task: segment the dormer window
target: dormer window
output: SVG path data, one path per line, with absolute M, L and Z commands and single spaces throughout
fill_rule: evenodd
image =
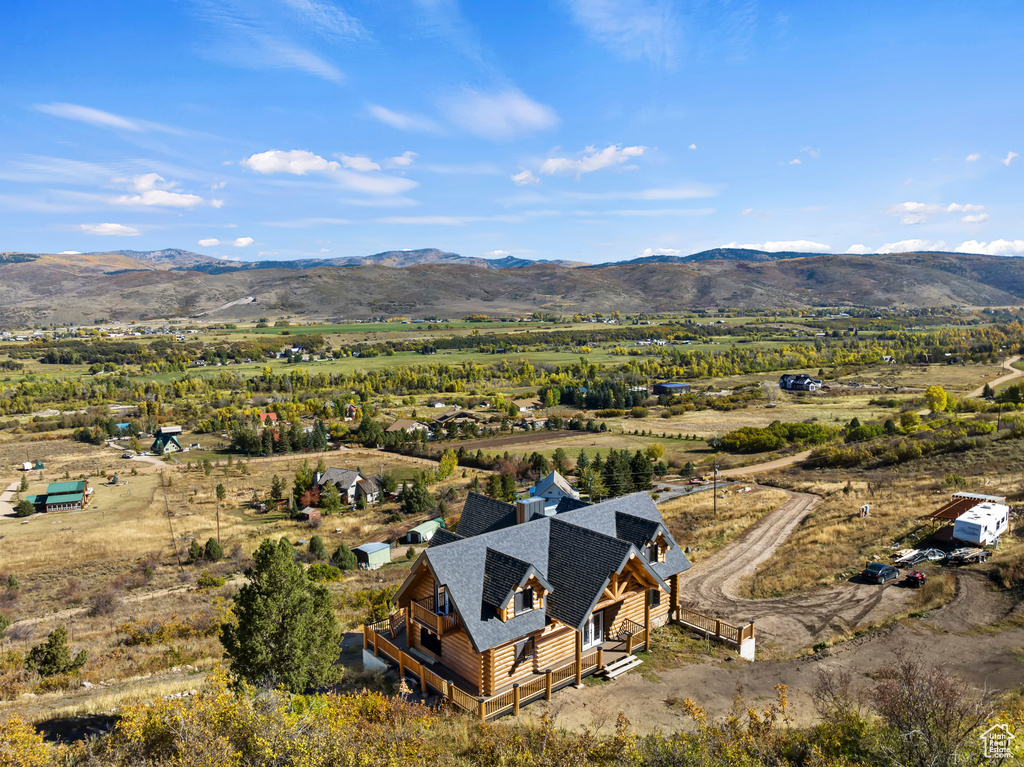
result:
M 518 615 L 530 611 L 534 609 L 534 592 L 532 588 L 528 588 L 521 591 L 516 592 L 514 596 L 514 615 Z
M 660 559 L 659 547 L 657 542 L 649 542 L 645 547 L 644 554 L 648 562 L 657 563 Z

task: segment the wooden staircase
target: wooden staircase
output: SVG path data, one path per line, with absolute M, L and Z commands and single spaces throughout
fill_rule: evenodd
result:
M 598 673 L 608 679 L 613 679 L 637 667 L 643 663 L 643 660 L 633 655 L 627 655 L 606 666 Z

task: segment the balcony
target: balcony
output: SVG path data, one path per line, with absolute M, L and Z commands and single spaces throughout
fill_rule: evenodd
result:
M 433 596 L 415 601 L 410 604 L 410 614 L 412 619 L 431 630 L 439 637 L 451 632 L 459 627 L 459 620 L 457 614 L 452 610 L 448 602 L 448 614 L 437 613 L 435 606 L 435 600 Z

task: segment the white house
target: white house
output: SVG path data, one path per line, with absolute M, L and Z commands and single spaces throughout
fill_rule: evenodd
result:
M 539 480 L 535 486 L 530 489 L 530 498 L 543 498 L 545 502 L 545 507 L 556 506 L 561 499 L 567 497 L 579 501 L 579 492 L 573 488 L 567 480 L 557 471 L 552 471 L 549 475 Z
M 338 489 L 343 503 L 352 503 L 356 502 L 358 483 L 365 479 L 358 471 L 344 469 L 328 468 L 326 472 L 316 474 L 316 485 L 322 488 L 328 485 L 333 485 Z

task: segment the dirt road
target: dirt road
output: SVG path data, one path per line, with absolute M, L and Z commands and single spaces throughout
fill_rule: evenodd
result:
M 707 560 L 697 564 L 684 577 L 683 597 L 685 605 L 735 624 L 755 620 L 759 647 L 769 644 L 778 651 L 788 654 L 851 629 L 869 619 L 877 619 L 898 611 L 910 599 L 911 591 L 890 586 L 878 587 L 855 583 L 842 583 L 833 588 L 778 599 L 762 600 L 743 599 L 737 596 L 742 580 L 754 576 L 757 565 L 769 558 L 819 502 L 819 497 L 809 494 L 788 492 L 789 500 L 745 532 L 734 542 Z
M 800 463 L 805 460 L 810 456 L 811 451 L 807 450 L 793 455 L 762 463 L 744 467 L 740 467 L 720 470 L 719 476 L 723 478 L 748 477 L 760 473 L 765 473 L 770 471 L 788 467 Z
M 1024 375 L 1024 371 L 1018 370 L 1011 366 L 1021 359 L 1020 355 L 1015 355 L 1004 360 L 1002 364 L 1002 368 L 1006 373 L 988 382 L 989 386 L 994 388 L 996 386 Z M 966 396 L 975 398 L 983 396 L 985 384 L 969 392 Z

